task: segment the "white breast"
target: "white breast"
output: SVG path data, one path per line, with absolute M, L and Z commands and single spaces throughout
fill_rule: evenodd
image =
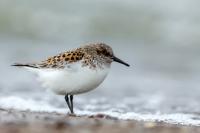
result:
M 97 68 L 99 69 L 91 69 L 88 67 L 82 67 L 80 62 L 76 63 L 74 63 L 70 65 L 64 69 L 43 69 L 29 68 L 29 70 L 36 73 L 38 77 L 39 82 L 41 83 L 44 88 L 50 89 L 54 92 L 58 94 L 64 95 L 69 94 L 78 94 L 90 91 L 94 89 L 100 85 L 103 82 L 107 75 L 110 69 L 110 66 L 105 66 L 105 68 L 103 69 Z

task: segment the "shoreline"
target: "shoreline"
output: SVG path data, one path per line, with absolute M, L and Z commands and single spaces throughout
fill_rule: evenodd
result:
M 131 120 L 121 120 L 107 116 L 102 114 L 91 116 L 79 116 L 67 115 L 56 113 L 39 112 L 25 111 L 20 111 L 12 109 L 13 110 L 0 109 L 0 131 L 6 133 L 17 132 L 21 133 L 25 133 L 30 132 L 30 133 L 59 132 L 63 132 L 67 133 L 74 132 L 86 132 L 90 133 L 95 132 L 116 133 L 125 132 L 130 133 L 128 132 L 134 133 L 132 132 L 140 133 L 144 132 L 153 133 L 169 133 L 173 132 L 178 133 L 200 132 L 200 128 L 197 126 L 187 126 L 176 124 L 172 124 L 161 122 L 151 122 Z

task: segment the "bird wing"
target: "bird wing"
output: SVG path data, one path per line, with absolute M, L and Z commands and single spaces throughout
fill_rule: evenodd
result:
M 45 68 L 58 68 L 63 69 L 70 63 L 76 62 L 82 60 L 82 59 L 84 55 L 84 54 L 83 50 L 79 48 L 80 49 L 78 49 L 71 51 L 64 52 L 52 57 L 49 57 L 49 58 L 45 60 L 40 63 L 32 63 L 28 64 L 16 63 L 11 66 L 23 67 L 40 68 L 40 69 Z

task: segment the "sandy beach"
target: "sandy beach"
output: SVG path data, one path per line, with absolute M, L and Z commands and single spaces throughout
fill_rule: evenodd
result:
M 0 132 L 3 133 L 43 133 L 47 132 L 50 133 L 54 132 L 77 133 L 94 133 L 92 132 L 99 133 L 120 133 L 124 132 L 129 133 L 144 133 L 142 132 L 149 133 L 183 133 L 200 132 L 200 128 L 193 126 L 186 126 L 156 122 L 129 121 L 120 120 L 106 116 L 100 114 L 95 116 L 73 116 L 55 113 L 36 112 L 24 111 L 10 110 L 0 109 Z

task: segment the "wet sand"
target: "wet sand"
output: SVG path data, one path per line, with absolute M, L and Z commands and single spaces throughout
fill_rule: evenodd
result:
M 172 133 L 189 133 L 196 132 L 194 133 L 200 132 L 200 128 L 193 126 L 186 126 L 156 122 L 129 121 L 120 120 L 107 116 L 101 114 L 94 116 L 73 116 L 55 113 L 36 112 L 24 111 L 10 110 L 0 109 L 0 133 L 51 133 L 55 132 L 64 133 L 117 133 Z

